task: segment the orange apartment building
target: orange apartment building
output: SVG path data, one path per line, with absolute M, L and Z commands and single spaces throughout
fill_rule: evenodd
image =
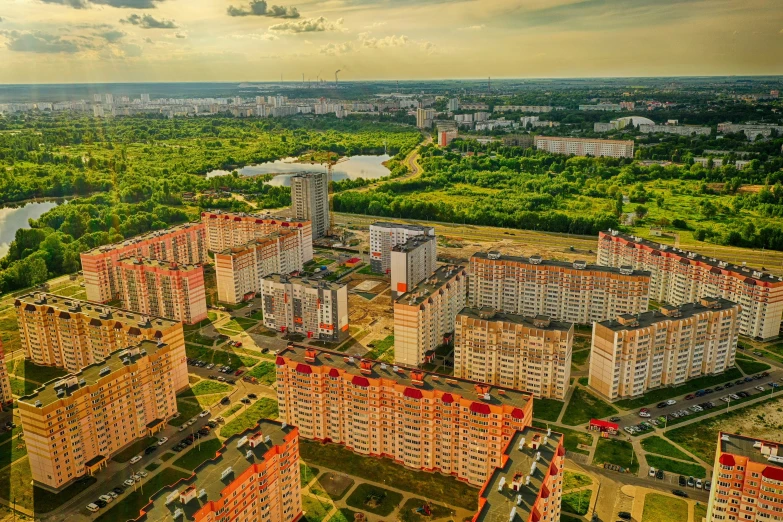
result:
M 4 352 L 2 342 L 0 340 L 0 410 L 5 409 L 4 406 L 12 403 L 13 399 L 7 368 L 4 359 Z
M 593 139 L 566 137 L 544 136 L 535 136 L 534 140 L 535 148 L 539 150 L 543 150 L 551 153 L 568 155 L 601 157 L 630 158 L 634 158 L 634 142 L 631 140 L 615 140 Z
M 530 318 L 514 314 L 499 313 L 490 308 L 477 309 L 464 308 L 457 314 L 454 335 L 454 376 L 461 378 L 524 391 L 539 397 L 563 400 L 569 385 L 574 328 L 572 323 L 552 322 L 546 315 Z
M 196 468 L 191 476 L 153 493 L 148 504 L 144 506 L 136 520 L 140 522 L 169 522 L 177 520 L 199 522 L 233 521 L 274 522 L 295 522 L 302 514 L 298 428 L 262 418 L 255 427 L 227 439 L 214 457 Z
M 39 485 L 53 491 L 59 490 L 85 474 L 94 474 L 107 465 L 111 456 L 131 443 L 161 430 L 165 424 L 177 411 L 174 374 L 187 372 L 186 362 L 166 344 L 145 340 L 135 346 L 116 351 L 103 360 L 43 385 L 31 394 L 19 398 L 18 405 L 33 480 Z
M 227 249 L 215 255 L 215 266 L 218 296 L 219 301 L 236 304 L 261 292 L 263 278 L 273 273 L 286 274 L 303 270 L 303 252 L 299 234 L 292 232 L 281 232 L 259 239 L 255 239 L 244 245 Z
M 740 435 L 720 432 L 718 439 L 706 520 L 710 522 L 736 521 L 759 522 L 783 521 L 783 442 L 773 442 Z
M 648 272 L 634 270 L 630 267 L 613 268 L 602 266 L 587 265 L 584 261 L 566 262 L 544 260 L 539 256 L 522 257 L 503 255 L 497 252 L 479 253 L 473 255 L 470 260 L 468 306 L 475 308 L 490 307 L 500 311 L 532 317 L 544 314 L 553 320 L 587 324 L 612 318 L 625 313 L 635 314 L 647 310 L 650 276 Z
M 62 367 L 73 374 L 85 367 L 99 362 L 118 350 L 139 344 L 142 340 L 150 340 L 168 345 L 176 360 L 186 362 L 184 336 L 182 323 L 164 318 L 148 316 L 117 308 L 44 293 L 32 293 L 16 298 L 15 304 L 21 342 L 27 359 L 38 365 Z M 178 367 L 172 374 L 175 390 L 179 391 L 188 385 L 186 366 Z
M 475 485 L 482 485 L 496 468 L 503 466 L 504 452 L 515 433 L 529 427 L 532 421 L 533 400 L 529 394 L 515 390 L 496 388 L 483 384 L 351 356 L 343 353 L 290 345 L 276 357 L 278 405 L 281 419 L 298 427 L 303 438 L 339 443 L 360 454 L 387 457 L 410 468 L 441 472 Z
M 199 265 L 180 265 L 176 263 L 143 258 L 121 259 L 114 268 L 119 297 L 127 309 L 149 315 L 162 316 L 189 324 L 193 324 L 207 318 L 206 294 L 203 267 Z
M 597 261 L 599 265 L 615 267 L 627 265 L 639 270 L 649 271 L 651 275 L 650 286 L 650 299 L 675 305 L 694 302 L 705 296 L 721 297 L 739 304 L 742 308 L 740 319 L 740 334 L 762 340 L 774 338 L 779 335 L 783 313 L 783 277 L 776 277 L 762 270 L 741 266 L 640 238 L 610 230 L 599 234 Z
M 103 303 L 119 298 L 119 290 L 113 267 L 122 259 L 138 257 L 185 264 L 200 264 L 208 263 L 206 228 L 200 223 L 188 223 L 164 230 L 152 232 L 131 238 L 119 243 L 97 247 L 81 254 L 81 261 L 88 300 Z
M 639 396 L 651 389 L 663 386 L 676 386 L 696 377 L 720 374 L 734 366 L 741 308 L 738 304 L 719 298 L 703 298 L 698 302 L 679 306 L 663 305 L 659 310 L 646 312 L 636 315 L 624 314 L 613 320 L 594 323 L 589 371 L 589 386 L 610 400 Z
M 447 340 L 443 338 L 454 331 L 455 318 L 457 314 L 465 305 L 467 290 L 467 274 L 463 266 L 445 266 L 440 267 L 429 277 L 394 301 L 394 316 L 395 362 L 402 365 L 417 366 L 424 363 L 426 356 Z
M 213 210 L 201 213 L 202 221 L 206 229 L 207 244 L 210 251 L 215 252 L 221 252 L 231 248 L 241 247 L 256 239 L 262 239 L 274 233 L 296 232 L 299 236 L 303 257 L 303 263 L 313 260 L 313 251 L 312 247 L 313 233 L 311 221 L 285 218 L 266 214 L 231 213 L 218 210 Z

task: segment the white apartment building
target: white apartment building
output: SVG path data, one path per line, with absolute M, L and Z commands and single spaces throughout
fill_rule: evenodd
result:
M 431 126 L 437 112 L 433 109 L 418 108 L 416 112 L 416 123 L 417 127 L 422 129 L 431 127 Z
M 435 232 L 433 227 L 400 223 L 382 222 L 377 222 L 370 225 L 369 231 L 370 235 L 370 262 L 372 270 L 377 273 L 385 274 L 389 272 L 391 268 L 391 254 L 392 248 L 407 241 L 412 237 L 424 235 L 434 236 Z
M 403 294 L 428 277 L 434 272 L 437 265 L 436 237 L 428 235 L 412 236 L 406 242 L 394 246 L 390 254 L 391 266 L 390 270 L 391 278 L 391 290 L 393 298 Z
M 709 127 L 689 125 L 655 125 L 645 124 L 643 125 L 639 125 L 639 131 L 645 133 L 659 133 L 674 134 L 684 136 L 698 135 L 699 136 L 709 136 L 711 133 L 711 128 Z
M 610 140 L 575 138 L 565 137 L 543 136 L 536 136 L 534 141 L 536 149 L 543 150 L 551 153 L 558 154 L 581 156 L 605 157 L 626 158 L 633 158 L 634 154 L 634 142 L 630 140 Z
M 327 173 L 323 172 L 300 173 L 291 178 L 291 190 L 292 208 L 295 218 L 299 220 L 306 220 L 312 222 L 312 238 L 316 239 L 326 236 L 330 227 L 330 216 Z

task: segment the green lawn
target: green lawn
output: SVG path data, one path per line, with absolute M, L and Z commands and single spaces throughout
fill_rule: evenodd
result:
M 599 466 L 605 463 L 609 463 L 617 465 L 627 469 L 630 468 L 631 473 L 637 474 L 639 467 L 638 457 L 633 450 L 633 446 L 630 442 L 623 440 L 607 438 L 599 438 L 594 455 L 593 464 Z
M 236 403 L 227 408 L 223 411 L 221 413 L 222 416 L 227 417 L 231 416 L 231 415 L 245 407 L 244 404 L 240 403 Z
M 309 522 L 322 522 L 331 508 L 330 503 L 323 502 L 316 498 L 305 494 L 302 497 L 302 509 L 305 514 L 302 520 Z
M 338 512 L 327 522 L 355 522 L 355 514 L 357 513 L 347 508 L 342 508 L 338 510 Z
M 124 449 L 113 456 L 112 460 L 119 463 L 126 463 L 134 456 L 141 453 L 148 447 L 156 443 L 158 439 L 154 437 L 148 437 L 132 443 Z
M 153 462 L 149 464 L 144 468 L 148 471 L 151 472 L 157 469 L 161 466 L 161 464 L 157 462 Z
M 590 419 L 594 418 L 598 419 L 612 416 L 618 413 L 617 409 L 582 388 L 578 387 L 574 391 L 565 412 L 562 421 L 563 424 L 574 426 L 588 423 Z
M 256 378 L 262 384 L 270 385 L 276 382 L 276 366 L 273 362 L 267 361 L 263 361 L 253 368 L 247 374 Z
M 35 381 L 42 384 L 54 379 L 64 376 L 67 372 L 63 369 L 54 367 L 37 365 L 26 359 L 15 359 L 7 363 L 8 372 L 15 374 L 19 379 Z
M 348 506 L 364 511 L 385 517 L 391 514 L 394 510 L 402 501 L 402 495 L 396 492 L 384 489 L 374 485 L 363 483 L 356 487 L 349 497 L 345 500 Z
M 737 366 L 746 374 L 751 375 L 769 370 L 771 366 L 767 364 L 746 356 L 742 356 L 738 354 L 735 360 Z
M 417 498 L 410 498 L 403 505 L 398 512 L 397 519 L 400 522 L 421 522 L 431 520 L 448 519 L 451 517 L 455 517 L 456 513 L 454 510 L 437 504 L 429 503 L 431 514 L 430 516 L 424 516 L 416 511 L 425 505 L 425 500 Z
M 565 470 L 564 474 L 563 491 L 568 491 L 572 489 L 576 489 L 584 487 L 589 486 L 593 483 L 593 480 L 587 475 L 579 473 Z
M 227 393 L 233 389 L 230 385 L 216 381 L 210 380 L 203 380 L 189 388 L 178 395 L 178 397 L 190 397 L 213 394 L 220 393 Z
M 151 476 L 147 481 L 143 483 L 143 494 L 140 489 L 130 492 L 125 498 L 119 500 L 100 515 L 94 522 L 116 522 L 130 519 L 134 519 L 138 517 L 141 509 L 148 503 L 151 496 L 162 488 L 174 484 L 179 480 L 189 477 L 189 474 L 172 468 L 165 468 L 161 472 Z
M 179 427 L 198 414 L 203 409 L 196 403 L 188 400 L 184 400 L 177 398 L 177 409 L 180 414 L 178 418 L 171 419 L 168 423 L 173 426 Z
M 575 492 L 563 493 L 561 501 L 561 507 L 562 511 L 579 515 L 585 515 L 588 510 L 593 491 L 591 489 L 588 489 Z
M 655 455 L 646 455 L 645 457 L 648 465 L 671 473 L 687 476 L 692 476 L 698 478 L 705 478 L 706 473 L 704 468 L 696 464 L 686 463 Z
M 187 357 L 196 359 L 222 366 L 226 365 L 236 369 L 242 366 L 247 367 L 252 367 L 258 362 L 257 358 L 248 356 L 238 352 L 233 352 L 229 346 L 226 350 L 220 350 L 209 348 L 203 346 L 186 343 L 186 353 Z
M 47 513 L 57 508 L 97 482 L 96 478 L 91 477 L 79 482 L 75 482 L 59 493 L 55 494 L 41 488 L 32 486 L 32 477 L 28 458 L 24 457 L 12 465 L 0 470 L 0 497 L 8 501 L 16 500 L 17 505 L 40 514 Z
M 696 522 L 700 522 L 706 518 L 707 514 L 707 505 L 702 503 L 698 503 L 694 507 L 694 519 Z
M 165 453 L 160 457 L 160 459 L 162 462 L 166 462 L 175 456 L 175 453 L 169 452 Z
M 589 348 L 584 350 L 576 351 L 572 352 L 572 365 L 578 367 L 583 366 L 587 361 L 589 357 L 590 353 Z
M 557 419 L 563 407 L 564 403 L 565 402 L 552 399 L 538 398 L 534 398 L 533 413 L 534 418 L 545 421 L 555 422 Z
M 300 462 L 300 479 L 301 487 L 304 487 L 315 479 L 319 472 L 318 468 L 313 468 L 302 462 Z
M 20 379 L 13 376 L 9 376 L 11 391 L 13 395 L 21 396 L 30 395 L 41 385 L 33 381 Z
M 216 320 L 218 316 L 216 312 L 208 311 L 208 318 L 201 321 L 193 325 L 183 324 L 183 329 L 185 332 L 198 330 L 203 327 L 207 326 Z
M 657 436 L 651 436 L 641 441 L 641 445 L 646 452 L 688 461 L 695 462 L 695 460 L 675 446 L 661 437 Z
M 656 389 L 636 398 L 617 401 L 614 404 L 623 409 L 635 409 L 660 402 L 671 398 L 687 394 L 702 389 L 715 386 L 725 382 L 737 380 L 742 377 L 741 373 L 735 368 L 731 369 L 719 375 L 700 377 L 689 381 L 679 386 Z
M 338 444 L 324 444 L 299 438 L 301 459 L 312 465 L 329 467 L 340 470 L 344 473 L 369 480 L 391 484 L 396 488 L 429 498 L 436 498 L 444 504 L 462 508 L 471 511 L 477 510 L 478 489 L 456 479 L 442 474 L 410 470 L 385 458 L 375 458 L 362 456 L 349 450 Z
M 275 419 L 278 415 L 277 401 L 267 398 L 261 398 L 251 405 L 243 412 L 222 427 L 220 433 L 221 437 L 227 438 L 253 427 L 257 424 L 259 419 L 263 418 L 270 419 Z
M 18 438 L 0 445 L 0 468 L 4 467 L 27 455 L 27 448 L 23 438 Z
M 687 502 L 681 499 L 666 495 L 655 493 L 648 493 L 645 498 L 642 522 L 682 522 L 688 520 L 688 506 Z
M 393 348 L 394 344 L 394 335 L 390 335 L 383 339 L 379 341 L 375 341 L 374 346 L 365 356 L 366 358 L 376 360 L 381 359 L 389 350 Z
M 562 433 L 564 437 L 563 443 L 566 450 L 577 453 L 587 455 L 589 452 L 578 447 L 580 444 L 588 446 L 592 446 L 594 439 L 594 434 L 584 431 L 574 430 L 557 426 L 552 428 L 554 432 Z
M 174 466 L 192 471 L 204 462 L 215 457 L 217 451 L 222 447 L 222 443 L 217 438 L 213 438 L 202 441 L 199 448 L 199 441 L 195 441 L 187 452 L 173 462 Z

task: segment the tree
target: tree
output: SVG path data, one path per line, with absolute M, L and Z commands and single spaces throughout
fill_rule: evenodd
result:
M 714 218 L 717 214 L 717 208 L 711 201 L 707 200 L 703 200 L 699 205 L 702 216 L 706 219 L 710 219 Z
M 634 210 L 634 212 L 637 217 L 637 218 L 642 219 L 648 214 L 648 208 L 642 205 L 637 205 Z

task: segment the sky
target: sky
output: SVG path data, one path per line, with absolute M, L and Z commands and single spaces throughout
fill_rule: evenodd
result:
M 783 0 L 0 0 L 0 83 L 145 82 L 194 81 L 261 81 L 330 79 L 339 68 L 342 80 L 404 79 L 647 76 L 783 74 Z

